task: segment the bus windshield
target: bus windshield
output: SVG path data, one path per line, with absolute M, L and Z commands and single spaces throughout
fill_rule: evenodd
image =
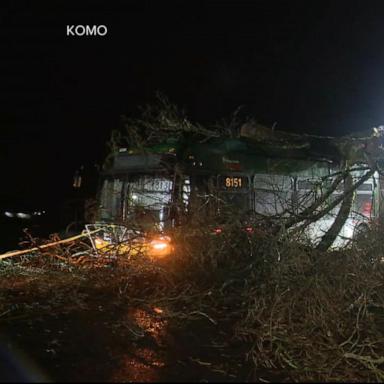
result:
M 131 177 L 126 184 L 126 192 L 125 196 L 126 206 L 126 211 L 124 215 L 126 219 L 135 221 L 146 229 L 153 226 L 158 226 L 161 231 L 170 219 L 170 211 L 172 200 L 173 181 L 168 178 L 160 176 L 141 175 L 136 177 Z
M 172 200 L 173 182 L 170 177 L 140 174 L 121 177 L 108 178 L 104 180 L 101 191 L 100 202 L 100 219 L 106 221 L 135 223 L 147 229 L 150 227 L 159 227 L 161 230 L 169 219 L 170 207 Z

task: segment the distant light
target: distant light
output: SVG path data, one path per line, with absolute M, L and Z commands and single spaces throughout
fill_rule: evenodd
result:
M 16 214 L 17 217 L 23 219 L 30 219 L 31 217 L 31 215 L 26 213 L 20 212 Z
M 132 198 L 133 200 L 137 200 L 138 198 L 138 196 L 136 194 L 132 194 Z
M 14 215 L 12 212 L 6 211 L 5 210 L 4 215 L 11 218 L 15 216 Z

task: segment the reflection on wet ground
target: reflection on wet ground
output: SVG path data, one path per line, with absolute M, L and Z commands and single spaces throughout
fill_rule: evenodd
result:
M 0 306 L 3 314 L 0 318 L 1 334 L 7 335 L 10 347 L 18 349 L 54 382 L 125 382 L 234 381 L 235 377 L 229 374 L 228 364 L 233 365 L 233 358 L 225 356 L 218 346 L 223 340 L 216 340 L 218 333 L 216 326 L 203 317 L 197 321 L 185 322 L 176 321 L 167 306 L 153 306 L 135 304 L 128 298 L 118 297 L 113 289 L 106 291 L 103 286 L 89 285 L 81 280 L 60 280 L 57 274 L 49 275 L 43 274 L 28 276 L 17 274 L 1 282 Z
M 126 382 L 126 381 L 143 382 L 155 382 L 160 380 L 159 373 L 159 368 L 165 368 L 167 359 L 165 347 L 166 347 L 167 321 L 156 316 L 156 313 L 163 312 L 159 307 L 151 314 L 141 309 L 136 309 L 129 311 L 126 317 L 126 327 L 140 342 L 141 346 L 137 345 L 135 349 L 129 351 L 119 359 L 120 365 L 112 375 L 109 381 Z

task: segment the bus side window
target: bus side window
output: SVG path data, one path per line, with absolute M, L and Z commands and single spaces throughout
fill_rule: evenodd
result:
M 373 213 L 374 199 L 373 188 L 373 184 L 369 182 L 366 183 L 364 183 L 357 188 L 355 197 L 354 202 L 354 211 L 361 215 L 362 215 L 370 219 Z

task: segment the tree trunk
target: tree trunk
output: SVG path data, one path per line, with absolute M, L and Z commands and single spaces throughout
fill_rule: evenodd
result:
M 312 205 L 304 210 L 304 211 L 288 220 L 285 224 L 285 229 L 288 229 L 301 222 L 303 222 L 301 227 L 304 228 L 309 225 L 319 220 L 329 213 L 349 196 L 353 196 L 353 192 L 361 185 L 372 176 L 375 170 L 371 169 L 354 184 L 351 181 L 351 185 L 346 184 L 344 188 L 344 193 L 329 204 L 323 209 L 317 212 L 314 211 L 322 204 L 326 201 L 325 196 L 329 197 L 332 194 L 328 190 L 324 196 Z M 279 227 L 275 230 L 275 234 L 277 234 L 281 228 Z M 347 178 L 348 173 L 344 178 Z
M 322 238 L 320 242 L 316 248 L 321 251 L 327 251 L 333 243 L 337 237 L 345 223 L 349 215 L 352 206 L 353 198 L 353 193 L 345 193 L 340 209 L 333 223 L 329 229 Z M 351 174 L 348 174 L 344 181 L 344 190 L 345 192 L 351 189 L 353 185 L 353 180 Z

